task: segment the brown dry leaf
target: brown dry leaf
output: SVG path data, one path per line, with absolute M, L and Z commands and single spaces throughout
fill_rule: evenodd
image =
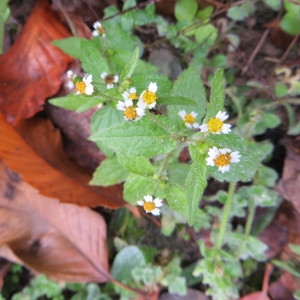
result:
M 26 138 L 28 145 L 14 127 L 5 121 L 4 117 L 0 113 L 0 157 L 3 158 L 9 168 L 17 172 L 23 176 L 24 181 L 36 188 L 41 194 L 49 197 L 58 199 L 62 202 L 72 203 L 77 205 L 93 207 L 102 206 L 109 208 L 117 208 L 124 205 L 121 185 L 104 188 L 92 187 L 87 185 L 91 177 L 83 172 L 79 168 L 72 165 L 61 149 L 61 145 L 59 133 L 52 124 L 47 121 L 39 125 L 36 123 L 27 126 L 23 133 L 28 130 L 28 133 L 32 131 L 32 135 L 27 134 Z
M 61 204 L 58 200 L 41 196 L 36 190 L 26 183 L 22 182 L 19 175 L 5 168 L 4 163 L 0 162 L 0 217 L 1 223 L 0 237 L 1 255 L 10 260 L 21 263 L 34 271 L 45 274 L 53 279 L 74 282 L 105 282 L 111 280 L 108 270 L 108 256 L 106 242 L 106 225 L 101 215 L 94 212 L 89 209 L 70 204 Z
M 270 298 L 265 294 L 267 293 L 261 292 L 254 292 L 256 293 L 252 293 L 245 296 L 239 299 L 242 300 L 270 300 Z
M 290 273 L 286 272 L 284 272 L 278 280 L 270 285 L 269 289 L 269 293 L 272 298 L 272 300 L 292 300 L 294 299 L 293 294 L 298 288 L 299 290 L 299 284 L 297 285 L 296 281 Z
M 58 90 L 62 82 L 61 77 L 65 73 L 67 66 L 73 59 L 57 48 L 51 45 L 51 41 L 68 37 L 70 33 L 58 19 L 56 15 L 50 8 L 48 0 L 38 0 L 29 18 L 16 42 L 13 45 L 4 55 L 0 56 L 0 64 L 1 68 L 0 77 L 0 111 L 4 112 L 8 121 L 14 123 L 21 119 L 31 117 L 37 112 L 41 110 L 46 98 L 54 95 Z
M 277 186 L 277 190 L 287 201 L 291 202 L 300 215 L 300 200 L 299 202 L 300 189 L 300 138 L 294 140 L 286 138 L 283 142 L 286 148 L 287 152 L 284 164 L 284 167 L 282 177 Z

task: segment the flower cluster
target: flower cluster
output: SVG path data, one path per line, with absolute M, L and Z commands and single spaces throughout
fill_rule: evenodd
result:
M 76 82 L 75 85 L 75 95 L 82 94 L 91 95 L 94 91 L 94 87 L 92 84 L 92 75 L 90 74 L 85 74 L 81 81 Z
M 107 89 L 109 89 L 113 88 L 115 84 L 119 82 L 119 76 L 117 75 L 109 74 L 106 72 L 102 72 L 101 75 L 100 75 L 103 80 L 105 85 L 106 85 Z
M 106 37 L 106 33 L 105 29 L 101 23 L 102 22 L 96 21 L 93 25 L 94 31 L 93 29 L 92 35 L 95 36 L 100 36 L 104 38 Z
M 155 107 L 158 97 L 156 91 L 157 93 L 157 85 L 155 82 L 151 82 L 146 90 L 143 91 L 140 96 L 137 95 L 136 88 L 132 87 L 127 90 L 122 94 L 124 101 L 118 101 L 117 109 L 123 111 L 125 121 L 136 121 L 142 118 L 145 114 L 146 107 L 150 109 Z M 135 104 L 134 101 L 138 101 Z

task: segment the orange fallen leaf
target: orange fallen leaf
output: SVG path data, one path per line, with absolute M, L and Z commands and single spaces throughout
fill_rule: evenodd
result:
M 105 282 L 112 279 L 108 271 L 108 256 L 106 242 L 106 225 L 101 215 L 89 209 L 70 204 L 61 204 L 58 200 L 41 196 L 38 191 L 22 181 L 19 175 L 7 169 L 1 161 L 0 166 L 0 218 L 1 222 L 0 239 L 1 250 L 0 255 L 15 262 L 21 263 L 36 272 L 45 274 L 51 279 L 74 282 Z
M 41 194 L 49 197 L 58 199 L 62 202 L 72 203 L 82 206 L 87 206 L 91 207 L 102 206 L 109 208 L 116 208 L 125 205 L 122 195 L 122 186 L 118 185 L 105 188 L 88 186 L 91 177 L 82 170 L 72 165 L 61 149 L 61 142 L 58 130 L 55 129 L 51 123 L 46 123 L 38 130 L 41 124 L 35 123 L 27 127 L 28 133 L 32 131 L 32 135 L 27 135 L 28 144 L 11 124 L 7 123 L 4 118 L 0 113 L 0 156 L 5 162 L 9 168 L 21 174 L 24 180 L 38 190 Z
M 61 77 L 65 73 L 67 66 L 73 59 L 57 48 L 51 45 L 51 41 L 71 36 L 69 32 L 59 20 L 56 15 L 51 9 L 48 0 L 38 0 L 32 12 L 19 37 L 5 55 L 0 56 L 0 111 L 4 113 L 8 121 L 14 123 L 21 119 L 30 117 L 42 109 L 46 99 L 55 94 L 59 89 L 62 82 Z

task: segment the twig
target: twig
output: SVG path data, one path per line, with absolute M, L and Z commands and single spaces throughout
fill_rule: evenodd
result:
M 271 264 L 268 263 L 266 267 L 265 273 L 264 274 L 263 281 L 262 292 L 266 294 L 267 294 L 268 289 L 269 285 L 269 281 L 272 270 L 273 269 Z
M 242 71 L 242 75 L 246 72 L 253 61 L 257 54 L 261 48 L 261 47 L 265 41 L 270 31 L 270 29 L 266 29 L 264 33 L 259 42 L 255 48 L 246 64 Z
M 295 44 L 297 41 L 299 37 L 299 34 L 297 34 L 293 39 L 286 50 L 282 57 L 280 58 L 279 63 L 279 64 L 283 64 L 281 63 L 285 60 L 289 53 L 291 49 Z

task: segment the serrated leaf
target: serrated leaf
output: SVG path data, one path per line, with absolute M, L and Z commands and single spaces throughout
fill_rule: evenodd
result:
M 155 116 L 155 118 L 150 120 L 149 118 L 145 117 L 136 122 L 124 122 L 108 129 L 94 134 L 88 139 L 96 141 L 104 142 L 108 147 L 117 152 L 126 155 L 142 156 L 151 157 L 157 154 L 161 154 L 170 152 L 175 148 L 176 144 L 175 140 L 172 140 L 169 132 L 159 126 L 160 122 L 165 127 L 167 120 L 161 116 Z
M 185 97 L 179 96 L 169 96 L 167 97 L 160 97 L 159 100 L 159 105 L 179 105 L 192 106 L 196 106 L 196 102 L 192 100 Z
M 206 96 L 204 87 L 200 77 L 200 72 L 198 68 L 192 65 L 190 65 L 187 69 L 183 71 L 175 82 L 171 92 L 171 97 L 182 97 L 187 98 L 193 101 L 197 106 L 183 105 L 175 105 L 177 106 L 169 105 L 168 108 L 168 115 L 174 124 L 178 124 L 179 127 L 182 122 L 181 118 L 177 115 L 180 110 L 186 110 L 187 113 L 189 113 L 193 110 L 198 114 L 196 119 L 199 123 L 203 117 L 205 113 L 206 100 Z
M 113 157 L 114 158 L 106 158 L 101 164 L 95 171 L 93 174 L 93 178 L 90 182 L 91 185 L 108 186 L 123 182 L 126 178 L 128 176 L 128 172 L 120 164 L 117 158 Z
M 101 103 L 105 101 L 106 100 L 102 98 L 102 99 L 98 96 L 79 95 L 69 94 L 68 96 L 55 98 L 49 100 L 49 102 L 53 105 L 67 109 L 72 110 L 79 112 L 82 112 Z
M 223 84 L 223 69 L 217 69 L 217 70 L 214 75 L 212 82 L 210 96 L 210 100 L 207 106 L 207 110 L 205 118 L 203 122 L 203 123 L 207 123 L 207 121 L 211 118 L 216 116 L 219 111 L 223 111 L 224 109 L 224 102 L 225 96 Z
M 154 169 L 148 158 L 142 157 L 130 156 L 119 154 L 118 153 L 118 157 L 119 163 L 131 173 L 132 173 L 144 176 L 149 176 L 153 175 L 154 171 Z
M 166 196 L 169 207 L 180 214 L 185 217 L 187 217 L 187 197 L 185 189 L 181 186 L 176 184 L 169 184 L 166 188 Z
M 139 57 L 139 49 L 140 48 L 136 47 L 133 53 L 131 60 L 124 68 L 120 76 L 121 82 L 126 78 L 130 78 L 134 71 L 137 65 Z
M 191 167 L 186 180 L 186 187 L 188 211 L 188 223 L 191 227 L 195 223 L 196 219 L 197 212 L 199 209 L 199 203 L 202 195 L 207 184 L 206 175 L 207 165 L 205 160 L 205 156 L 201 155 L 196 146 L 191 146 L 189 149 L 192 156 L 193 160 Z

